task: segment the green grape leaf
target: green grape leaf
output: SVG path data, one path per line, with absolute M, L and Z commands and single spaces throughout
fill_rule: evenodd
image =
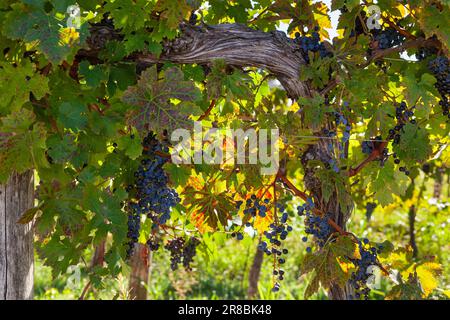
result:
M 73 154 L 74 154 L 76 150 L 76 146 L 74 143 L 74 138 L 70 135 L 66 135 L 61 139 L 60 135 L 55 134 L 48 137 L 46 143 L 48 150 L 47 152 L 49 157 L 56 163 L 62 163 L 70 159 Z
M 421 8 L 419 18 L 418 20 L 427 38 L 431 37 L 435 35 L 440 39 L 447 48 L 450 48 L 450 26 L 448 22 L 448 19 L 450 15 L 450 8 L 447 6 L 443 6 L 441 11 L 436 6 L 432 5 L 426 5 Z
M 143 148 L 141 141 L 138 137 L 137 131 L 133 127 L 133 133 L 130 135 L 125 135 L 119 138 L 117 142 L 119 150 L 123 150 L 127 156 L 131 159 L 136 159 L 142 154 Z
M 147 0 L 123 0 L 119 1 L 114 1 L 105 3 L 105 12 L 109 12 L 114 19 L 116 28 L 121 28 L 125 32 L 131 32 L 142 28 L 145 26 L 145 22 L 148 18 L 149 8 L 151 12 L 152 8 L 147 6 L 150 4 Z
M 423 293 L 422 290 L 419 279 L 418 280 L 417 274 L 410 274 L 406 282 L 403 282 L 399 284 L 394 286 L 391 290 L 386 296 L 386 300 L 422 300 Z
M 373 192 L 375 193 L 374 197 L 379 203 L 383 207 L 393 202 L 394 200 L 394 195 L 400 196 L 404 194 L 408 186 L 408 180 L 409 180 L 403 172 L 399 172 L 394 166 L 394 164 L 390 162 L 386 162 L 383 168 L 378 168 L 378 170 L 374 170 L 370 175 L 369 192 Z
M 159 0 L 155 6 L 155 11 L 162 12 L 161 16 L 166 26 L 170 29 L 177 29 L 181 21 L 186 18 L 191 9 L 185 0 Z
M 305 256 L 301 268 L 301 274 L 305 274 L 313 272 L 313 277 L 305 292 L 305 299 L 309 298 L 314 293 L 319 289 L 319 283 L 325 288 L 329 288 L 332 284 L 336 284 L 343 288 L 351 276 L 351 269 L 347 266 L 352 264 L 349 259 L 359 259 L 361 258 L 356 244 L 351 237 L 345 236 L 340 236 L 333 242 L 327 243 L 322 249 Z
M 143 72 L 136 86 L 130 87 L 123 94 L 122 100 L 126 103 L 138 108 L 129 113 L 128 119 L 128 123 L 143 131 L 151 130 L 155 132 L 161 132 L 165 129 L 170 131 L 179 128 L 191 128 L 193 123 L 189 115 L 201 115 L 201 110 L 194 102 L 200 98 L 200 94 L 193 82 L 184 80 L 183 72 L 178 67 L 172 67 L 164 71 L 163 77 L 158 80 L 156 66 L 148 69 Z
M 75 131 L 81 130 L 86 126 L 87 122 L 87 111 L 88 111 L 87 107 L 83 102 L 75 101 L 65 102 L 61 103 L 58 110 L 59 112 L 58 116 L 58 120 L 63 127 L 69 128 Z
M 87 61 L 83 61 L 79 63 L 79 74 L 84 77 L 85 80 L 87 85 L 93 88 L 97 87 L 102 81 L 106 81 L 108 78 L 105 67 L 104 67 L 100 65 L 92 65 Z
M 31 91 L 36 99 L 41 99 L 49 91 L 47 78 L 36 73 L 32 64 L 28 62 L 15 68 L 12 64 L 0 63 L 0 116 L 14 112 L 20 109 L 24 103 L 29 102 L 30 94 Z
M 432 150 L 431 149 L 429 137 L 428 132 L 424 129 L 415 124 L 407 123 L 402 130 L 400 142 L 398 145 L 394 145 L 394 150 L 401 159 L 408 163 L 422 162 L 427 160 Z
M 47 162 L 45 158 L 45 145 L 46 131 L 43 123 L 37 123 L 33 124 L 35 120 L 35 115 L 29 110 L 24 109 L 0 119 L 0 182 L 6 182 L 10 174 L 15 171 L 21 173 L 36 166 L 47 166 Z
M 436 80 L 430 73 L 425 73 L 421 75 L 420 82 L 416 78 L 412 70 L 410 72 L 408 68 L 403 79 L 404 87 L 405 87 L 404 92 L 408 105 L 411 106 L 415 105 L 421 98 L 425 106 L 431 104 L 435 99 L 431 93 L 434 91 L 434 85 Z M 424 114 L 428 115 L 429 111 Z
M 304 97 L 299 98 L 298 102 L 303 108 L 305 116 L 305 123 L 310 127 L 315 127 L 321 124 L 324 120 L 327 112 L 331 111 L 330 107 L 324 104 L 324 99 L 321 95 L 316 95 L 312 98 L 308 98 Z
M 21 39 L 29 43 L 37 41 L 39 47 L 45 54 L 50 61 L 58 63 L 65 59 L 71 51 L 71 47 L 61 42 L 60 32 L 61 26 L 61 22 L 51 15 L 46 13 L 43 9 L 25 6 L 22 4 L 18 3 L 10 6 L 14 9 L 6 15 L 4 23 L 4 34 L 11 39 Z

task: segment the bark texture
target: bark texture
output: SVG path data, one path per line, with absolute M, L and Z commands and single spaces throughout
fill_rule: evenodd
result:
M 149 275 L 149 251 L 147 246 L 139 243 L 137 243 L 134 248 L 134 252 L 130 258 L 131 266 L 131 272 L 129 282 L 130 300 L 147 300 L 147 289 L 145 285 L 148 283 Z
M 257 249 L 255 254 L 251 268 L 249 273 L 249 277 L 248 298 L 252 299 L 256 297 L 258 292 L 258 284 L 260 276 L 262 264 L 263 262 L 264 252 L 258 249 Z
M 170 61 L 176 63 L 185 63 L 208 64 L 217 59 L 222 59 L 229 65 L 241 67 L 256 67 L 266 69 L 278 79 L 286 90 L 289 96 L 293 99 L 310 94 L 308 86 L 299 80 L 300 72 L 300 66 L 305 63 L 300 51 L 299 45 L 286 36 L 285 32 L 275 31 L 268 33 L 252 29 L 244 25 L 238 24 L 225 24 L 210 26 L 204 25 L 194 26 L 183 23 L 180 27 L 182 32 L 181 36 L 172 41 L 167 42 L 164 46 L 163 52 L 159 58 L 149 55 L 138 55 L 138 60 L 145 63 L 153 63 L 163 61 Z
M 25 225 L 17 223 L 22 214 L 33 206 L 34 195 L 33 174 L 32 170 L 22 174 L 12 174 L 6 185 L 0 185 L 0 300 L 18 300 L 33 299 L 33 293 L 34 257 L 33 250 L 33 237 L 32 222 Z

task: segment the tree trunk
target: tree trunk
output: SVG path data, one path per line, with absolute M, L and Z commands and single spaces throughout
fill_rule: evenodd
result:
M 147 246 L 139 243 L 137 243 L 134 248 L 133 253 L 130 259 L 131 267 L 131 272 L 130 277 L 129 284 L 130 300 L 147 300 L 147 289 L 144 285 L 148 283 L 149 275 L 149 251 Z
M 258 284 L 262 265 L 264 254 L 264 252 L 258 249 L 257 248 L 254 258 L 249 274 L 249 275 L 248 299 L 254 299 L 258 292 Z
M 28 171 L 23 174 L 12 174 L 7 184 L 0 186 L 0 300 L 18 300 L 33 299 L 33 293 L 34 257 L 33 246 L 33 237 L 32 222 L 24 225 L 17 222 L 23 213 L 27 210 L 33 207 L 34 194 L 33 175 L 33 171 Z

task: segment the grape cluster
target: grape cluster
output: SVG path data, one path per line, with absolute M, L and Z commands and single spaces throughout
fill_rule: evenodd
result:
M 420 47 L 417 52 L 416 55 L 416 59 L 417 57 L 418 61 L 422 61 L 431 56 L 436 54 L 438 51 L 438 49 L 434 47 L 430 47 L 429 46 L 425 47 Z
M 450 90 L 450 67 L 448 58 L 443 56 L 439 56 L 429 62 L 428 67 L 433 74 L 437 80 L 435 86 L 441 96 L 441 99 L 439 103 L 442 107 L 443 115 L 447 116 L 450 120 L 449 100 Z
M 329 237 L 332 232 L 332 229 L 328 222 L 329 217 L 330 219 L 330 214 L 328 213 L 322 216 L 314 215 L 307 211 L 305 219 L 305 233 L 313 236 L 314 240 L 321 249 L 324 246 Z M 301 241 L 307 242 L 307 237 L 303 237 Z
M 183 265 L 185 269 L 190 271 L 191 269 L 191 264 L 196 254 L 196 249 L 200 242 L 197 238 L 193 237 L 191 237 L 185 246 L 182 253 L 183 261 Z
M 269 226 L 270 230 L 264 232 L 265 240 L 260 242 L 257 249 L 269 256 L 274 255 L 273 276 L 277 279 L 272 290 L 274 292 L 278 292 L 281 284 L 277 281 L 282 281 L 284 278 L 284 270 L 279 267 L 286 262 L 285 255 L 288 255 L 288 249 L 284 248 L 282 241 L 286 240 L 289 233 L 293 230 L 292 226 L 288 225 L 288 218 L 289 216 L 284 205 L 277 203 L 276 206 L 281 217 Z
M 131 188 L 135 193 L 135 201 L 130 204 L 131 209 L 138 214 L 146 214 L 157 224 L 165 224 L 170 218 L 170 213 L 172 208 L 179 203 L 180 199 L 176 191 L 168 186 L 168 177 L 162 166 L 167 162 L 167 158 L 161 156 L 157 153 L 168 153 L 168 148 L 163 146 L 155 137 L 153 134 L 149 134 L 144 140 L 143 144 L 144 148 L 143 154 L 144 158 L 134 175 L 135 179 L 135 184 Z
M 366 141 L 363 141 L 361 145 L 362 149 L 362 153 L 370 155 L 373 151 L 374 150 L 373 141 L 369 141 L 365 140 Z
M 400 166 L 399 169 L 400 172 L 404 172 L 404 174 L 408 176 L 410 173 L 408 169 L 404 166 Z M 401 162 L 399 158 L 398 158 L 396 153 L 393 154 L 394 159 L 394 163 L 396 164 L 400 164 L 400 162 Z
M 384 30 L 378 30 L 374 29 L 372 32 L 374 35 L 374 40 L 377 41 L 379 50 L 380 49 L 386 49 L 400 45 L 405 41 L 405 37 L 398 32 L 398 31 L 393 28 L 388 28 Z
M 362 151 L 365 154 L 370 155 L 373 151 L 377 149 L 380 142 L 381 142 L 382 138 L 381 136 L 376 136 L 378 137 L 372 138 L 369 140 L 364 140 L 361 145 Z
M 262 201 L 255 195 L 253 193 L 245 202 L 245 207 L 243 211 L 244 215 L 251 218 L 256 218 L 257 216 L 262 218 L 266 217 L 268 211 L 268 207 L 270 204 L 270 199 L 266 198 Z M 231 237 L 234 237 L 238 240 L 243 240 L 244 236 L 242 232 L 233 232 Z M 239 210 L 242 206 L 244 202 L 240 200 L 236 202 L 236 209 Z M 253 224 L 247 221 L 246 226 L 249 227 Z
M 299 216 L 305 216 L 305 233 L 308 235 L 312 235 L 315 242 L 321 249 L 325 244 L 332 232 L 332 229 L 328 222 L 331 215 L 332 214 L 328 213 L 322 216 L 316 215 L 312 212 L 314 205 L 312 198 L 307 198 L 307 200 L 304 204 L 297 207 L 297 212 Z M 308 246 L 305 250 L 309 253 L 312 252 L 312 248 Z M 303 242 L 307 242 L 309 237 L 305 236 L 302 239 Z
M 302 56 L 308 64 L 310 62 L 309 57 L 309 51 L 314 53 L 318 52 L 321 58 L 333 56 L 331 52 L 327 50 L 323 42 L 320 42 L 320 37 L 317 31 L 320 30 L 316 27 L 314 31 L 312 32 L 311 36 L 302 36 L 297 32 L 295 35 L 295 41 L 300 45 Z
M 165 249 L 169 251 L 170 253 L 170 266 L 173 271 L 175 271 L 178 267 L 178 266 L 182 261 L 182 255 L 185 242 L 185 240 L 184 239 L 180 237 L 176 237 L 175 239 L 169 240 L 165 246 Z
M 148 247 L 150 251 L 157 251 L 159 249 L 160 245 L 159 241 L 156 239 L 148 239 L 146 244 L 147 244 Z
M 168 161 L 157 153 L 162 152 L 168 153 L 168 149 L 158 141 L 153 133 L 149 133 L 143 140 L 143 158 L 137 170 L 134 174 L 134 185 L 128 185 L 127 190 L 132 197 L 129 202 L 127 207 L 128 215 L 128 236 L 129 240 L 127 254 L 129 256 L 139 236 L 140 226 L 140 218 L 141 214 L 146 214 L 156 225 L 165 224 L 170 218 L 171 208 L 175 206 L 180 200 L 175 190 L 168 187 L 168 178 L 162 166 Z M 131 138 L 135 138 L 132 134 Z
M 412 117 L 414 117 L 414 112 L 415 106 L 412 106 L 409 110 L 407 107 L 405 102 L 401 102 L 399 106 L 396 107 L 396 113 L 395 118 L 397 119 L 397 123 L 395 127 L 394 128 L 389 130 L 389 134 L 388 139 L 391 140 L 393 139 L 393 144 L 399 144 L 400 142 L 401 136 L 401 132 L 406 122 L 411 122 L 409 123 L 415 124 L 416 123 L 416 119 Z
M 392 129 L 389 130 L 388 140 L 393 140 L 392 144 L 399 144 L 401 139 L 401 133 L 404 126 L 407 122 L 412 124 L 416 124 L 417 122 L 414 115 L 415 106 L 410 107 L 412 108 L 407 108 L 406 102 L 402 101 L 396 108 L 396 113 L 395 117 L 397 121 L 396 126 Z M 409 171 L 404 167 L 399 167 L 399 171 L 403 172 L 407 175 L 409 175 Z M 400 160 L 395 153 L 393 155 L 395 164 L 400 164 Z
M 267 206 L 270 202 L 270 199 L 265 198 L 261 204 L 260 201 L 257 197 L 257 196 L 253 194 L 246 200 L 245 204 L 245 208 L 243 212 L 245 214 L 251 215 L 253 217 L 259 216 L 263 218 L 266 216 L 268 210 Z M 240 209 L 243 203 L 243 201 L 237 201 L 236 204 L 236 209 Z
M 377 136 L 374 138 L 370 138 L 370 140 L 364 140 L 361 145 L 362 152 L 365 154 L 370 155 L 374 150 L 378 150 L 380 147 L 381 142 L 382 144 L 382 138 L 381 136 Z M 389 156 L 387 148 L 384 148 L 379 156 L 380 166 L 383 166 L 384 164 L 387 160 Z
M 164 248 L 170 252 L 170 266 L 173 271 L 177 270 L 180 263 L 182 263 L 184 268 L 189 271 L 191 270 L 191 264 L 196 254 L 196 249 L 200 242 L 196 237 L 192 237 L 186 242 L 182 237 L 177 237 L 168 241 Z
M 369 267 L 377 265 L 377 254 L 379 250 L 369 244 L 369 239 L 358 240 L 358 245 L 361 259 L 357 259 L 351 260 L 357 268 L 352 274 L 349 281 L 352 286 L 355 290 L 355 297 L 353 298 L 359 299 L 363 297 L 368 300 L 368 295 L 370 292 L 370 288 L 368 288 L 367 283 L 370 278 L 374 276 Z
M 132 254 L 134 249 L 134 245 L 138 242 L 138 237 L 139 239 L 141 221 L 140 220 L 140 214 L 135 213 L 137 212 L 130 211 L 128 214 L 128 227 L 127 238 L 128 236 L 127 250 L 126 254 L 128 259 Z

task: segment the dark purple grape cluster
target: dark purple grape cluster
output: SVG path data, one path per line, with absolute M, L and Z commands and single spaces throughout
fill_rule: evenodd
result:
M 374 148 L 374 146 L 373 141 L 369 140 L 364 140 L 361 145 L 362 151 L 362 153 L 369 155 L 373 152 Z
M 304 204 L 297 207 L 297 212 L 299 216 L 305 216 L 305 233 L 308 235 L 312 235 L 314 241 L 321 249 L 324 245 L 333 231 L 328 221 L 331 215 L 330 213 L 320 216 L 313 213 L 314 203 L 312 198 L 307 198 L 307 200 Z M 305 236 L 301 238 L 303 242 L 307 242 L 309 237 Z M 309 246 L 305 249 L 308 253 L 312 252 L 312 248 Z
M 358 245 L 361 259 L 353 259 L 352 261 L 355 265 L 357 269 L 353 272 L 349 281 L 351 285 L 355 290 L 355 296 L 351 298 L 359 299 L 363 297 L 363 298 L 367 299 L 370 292 L 370 288 L 368 288 L 367 283 L 369 279 L 374 276 L 370 269 L 368 270 L 369 267 L 374 266 L 378 264 L 377 257 L 377 253 L 380 251 L 375 247 L 371 246 L 368 239 L 358 240 Z
M 245 202 L 245 207 L 243 212 L 247 221 L 246 226 L 250 227 L 252 225 L 250 221 L 253 218 L 259 217 L 263 218 L 266 217 L 270 203 L 270 199 L 266 198 L 263 200 L 258 198 L 256 195 L 252 194 Z M 242 232 L 233 232 L 232 237 L 238 240 L 243 240 L 244 236 Z M 240 201 L 236 201 L 236 210 L 240 210 L 245 201 L 238 200 Z
M 404 166 L 400 166 L 399 169 L 400 172 L 404 172 L 404 174 L 408 176 L 410 173 L 410 171 Z M 398 157 L 396 153 L 393 154 L 394 162 L 396 164 L 400 164 L 401 162 L 401 161 Z
M 147 240 L 147 243 L 146 243 L 150 251 L 156 251 L 158 250 L 160 246 L 160 242 L 156 238 L 152 238 Z
M 405 37 L 399 33 L 396 29 L 392 28 L 388 28 L 383 30 L 378 30 L 374 29 L 372 32 L 374 35 L 374 40 L 377 41 L 379 50 L 380 49 L 386 49 L 394 47 L 400 45 L 405 41 Z
M 257 196 L 253 194 L 245 202 L 245 208 L 243 212 L 246 215 L 250 215 L 253 217 L 259 216 L 263 218 L 267 216 L 266 215 L 268 210 L 268 206 L 270 202 L 270 199 L 266 198 L 261 202 L 257 197 Z M 240 209 L 243 203 L 243 201 L 237 201 L 236 204 L 236 209 Z
M 397 121 L 397 125 L 392 129 L 389 130 L 389 134 L 388 139 L 393 140 L 393 144 L 399 144 L 401 137 L 401 133 L 405 123 L 409 122 L 412 124 L 416 124 L 417 122 L 414 116 L 415 105 L 408 109 L 406 104 L 403 100 L 396 108 L 396 113 L 395 117 Z
M 189 271 L 191 270 L 191 264 L 196 254 L 196 250 L 200 242 L 196 237 L 192 237 L 187 241 L 181 237 L 177 237 L 168 241 L 164 248 L 170 252 L 170 259 L 171 263 L 170 266 L 173 271 L 178 269 L 179 264 L 182 264 L 185 269 Z
M 392 129 L 389 130 L 388 140 L 394 140 L 391 142 L 395 145 L 400 143 L 401 137 L 401 133 L 403 132 L 403 128 L 406 123 L 416 124 L 417 121 L 414 115 L 415 106 L 408 108 L 406 102 L 402 101 L 396 108 L 395 115 L 397 122 L 396 126 Z M 409 171 L 405 166 L 399 167 L 399 171 L 403 172 L 407 175 L 409 175 Z M 395 165 L 396 164 L 400 164 L 401 160 L 398 158 L 396 152 L 393 155 Z
M 140 215 L 133 211 L 129 211 L 128 214 L 128 227 L 127 238 L 128 236 L 127 250 L 126 254 L 128 259 L 133 253 L 134 247 L 138 240 L 140 233 L 140 228 L 141 224 Z
M 132 249 L 139 236 L 140 224 L 140 215 L 145 214 L 157 225 L 165 224 L 170 218 L 170 214 L 171 210 L 180 200 L 175 190 L 168 187 L 168 178 L 162 166 L 167 162 L 167 158 L 158 155 L 158 152 L 167 153 L 168 149 L 161 144 L 153 133 L 149 133 L 143 140 L 143 158 L 137 170 L 134 174 L 135 179 L 134 184 L 127 187 L 127 191 L 130 195 L 130 200 L 127 207 L 128 215 L 128 229 L 129 247 L 127 251 L 128 256 L 132 254 Z M 134 135 L 130 136 L 134 139 Z
M 191 237 L 186 244 L 184 248 L 182 253 L 183 263 L 184 268 L 189 271 L 192 270 L 191 265 L 196 254 L 196 250 L 198 245 L 200 244 L 200 240 L 194 237 Z
M 377 136 L 373 138 L 370 138 L 370 140 L 364 140 L 361 145 L 362 152 L 365 154 L 370 155 L 373 151 L 378 149 L 382 141 L 382 137 L 381 136 Z M 384 148 L 380 159 L 383 164 L 385 160 L 388 156 L 388 152 L 387 148 Z
M 449 100 L 450 90 L 450 67 L 448 58 L 444 56 L 439 56 L 429 62 L 428 67 L 433 74 L 437 80 L 435 86 L 441 96 L 439 103 L 442 109 L 443 115 L 447 116 L 450 120 Z
M 317 53 L 318 52 L 321 58 L 330 57 L 332 56 L 332 52 L 328 51 L 323 42 L 320 42 L 320 37 L 317 31 L 320 30 L 316 27 L 314 31 L 311 34 L 311 36 L 301 36 L 301 34 L 297 32 L 295 35 L 295 41 L 300 45 L 302 56 L 308 64 L 310 61 L 309 56 L 309 52 Z
M 182 254 L 185 243 L 184 239 L 180 237 L 176 237 L 175 239 L 169 240 L 165 246 L 165 249 L 169 251 L 170 253 L 170 262 L 171 262 L 170 266 L 173 271 L 175 271 L 178 267 L 178 266 L 182 261 L 183 254 L 182 256 Z
M 279 291 L 280 285 L 278 281 L 282 281 L 284 278 L 284 270 L 281 269 L 281 265 L 283 265 L 286 261 L 285 255 L 289 254 L 288 253 L 288 249 L 284 248 L 282 241 L 286 240 L 289 233 L 293 230 L 292 226 L 288 225 L 288 219 L 289 215 L 286 211 L 286 207 L 284 205 L 277 203 L 276 206 L 281 217 L 269 226 L 270 230 L 264 232 L 265 240 L 260 242 L 258 245 L 258 249 L 264 253 L 269 256 L 274 255 L 275 262 L 273 266 L 273 275 L 276 276 L 277 281 L 272 289 L 273 293 Z
M 135 184 L 131 188 L 134 192 L 134 200 L 130 205 L 131 209 L 138 214 L 145 214 L 157 224 L 165 224 L 170 218 L 171 209 L 179 203 L 180 199 L 176 191 L 168 186 L 168 177 L 163 168 L 168 159 L 158 154 L 158 152 L 163 153 L 168 153 L 168 148 L 163 146 L 155 137 L 151 132 L 143 141 L 143 145 L 144 149 L 143 154 L 144 158 L 134 175 L 135 179 Z
M 323 247 L 328 239 L 332 232 L 332 229 L 328 222 L 331 215 L 328 213 L 322 216 L 317 215 L 307 212 L 305 219 L 305 233 L 312 235 L 315 243 L 321 248 Z M 307 242 L 308 238 L 304 237 L 301 241 Z

